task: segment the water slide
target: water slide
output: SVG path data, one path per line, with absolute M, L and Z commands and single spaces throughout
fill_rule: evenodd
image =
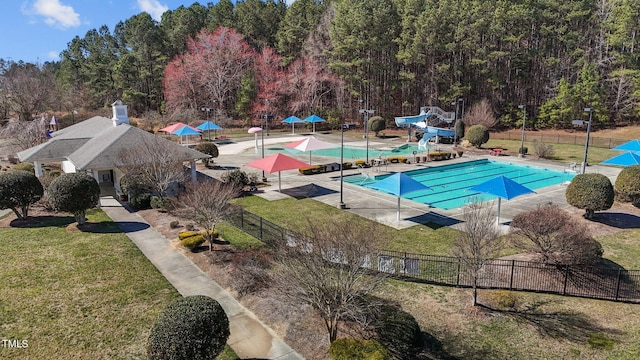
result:
M 438 107 L 428 106 L 430 107 L 421 107 L 420 114 L 413 116 L 395 117 L 396 125 L 400 127 L 407 127 L 409 134 L 409 140 L 411 135 L 411 126 L 417 127 L 423 130 L 424 134 L 418 145 L 426 146 L 426 142 L 435 136 L 437 141 L 437 137 L 455 137 L 455 130 L 448 129 L 430 126 L 428 124 L 428 119 L 433 116 L 442 122 L 449 123 L 449 127 L 455 120 L 455 112 L 446 112 Z

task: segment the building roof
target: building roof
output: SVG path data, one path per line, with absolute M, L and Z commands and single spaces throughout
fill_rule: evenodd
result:
M 115 126 L 112 119 L 96 116 L 53 133 L 51 139 L 45 143 L 41 144 L 18 153 L 18 158 L 24 162 L 40 161 L 38 162 L 70 160 L 78 170 L 96 169 L 111 169 L 125 166 L 121 158 L 123 152 L 146 143 L 155 146 L 160 146 L 179 161 L 185 161 L 210 157 L 210 156 L 162 138 L 143 130 L 126 124 Z

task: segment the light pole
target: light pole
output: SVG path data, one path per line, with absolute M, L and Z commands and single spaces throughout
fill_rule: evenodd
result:
M 525 156 L 524 147 L 525 134 L 526 114 L 526 105 L 522 104 L 521 104 L 517 106 L 519 107 L 518 108 L 523 110 L 523 121 L 522 128 L 521 141 L 521 145 L 519 151 L 519 157 L 523 157 Z
M 584 112 L 588 112 L 589 114 L 589 119 L 587 123 L 587 131 L 585 147 L 584 156 L 582 166 L 582 174 L 585 174 L 588 154 L 588 149 L 590 137 L 590 130 L 592 121 L 592 117 L 593 109 L 591 108 L 584 108 Z
M 364 114 L 365 119 L 364 122 L 365 129 L 366 147 L 366 163 L 368 167 L 369 165 L 369 128 L 368 123 L 369 117 L 370 115 L 375 113 L 375 110 L 368 109 L 368 98 L 366 101 L 360 100 L 361 103 L 365 102 L 365 106 L 364 108 L 359 110 L 359 113 Z
M 205 120 L 208 121 L 209 119 L 209 114 L 212 110 L 213 112 L 213 108 L 206 107 L 202 107 L 201 110 L 201 111 L 205 112 Z M 211 141 L 210 136 L 210 130 L 207 131 L 208 135 L 208 139 L 209 143 Z
M 264 141 L 264 127 L 262 127 L 261 136 L 261 154 L 263 160 L 265 156 Z M 267 181 L 264 170 L 262 170 L 262 182 L 266 182 Z M 266 123 L 266 120 L 265 121 Z M 262 123 L 261 124 L 262 126 Z
M 346 206 L 343 200 L 343 178 L 344 156 L 344 116 L 342 116 L 341 119 L 341 138 L 340 159 L 341 157 L 340 164 L 340 197 L 339 208 L 345 210 Z

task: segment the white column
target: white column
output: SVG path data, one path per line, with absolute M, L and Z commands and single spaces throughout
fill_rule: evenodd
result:
M 36 177 L 40 178 L 41 177 L 43 176 L 43 172 L 42 163 L 35 161 L 34 162 L 34 169 Z

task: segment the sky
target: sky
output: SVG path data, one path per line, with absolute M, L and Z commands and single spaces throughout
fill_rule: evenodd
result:
M 116 24 L 144 11 L 148 12 L 155 20 L 160 21 L 162 13 L 168 10 L 174 10 L 182 5 L 188 7 L 196 1 L 191 0 L 19 0 L 17 1 L 4 1 L 0 13 L 0 58 L 17 62 L 22 61 L 41 64 L 48 61 L 58 61 L 60 53 L 67 48 L 68 43 L 76 36 L 83 37 L 90 30 L 99 28 L 103 25 L 107 25 L 112 33 Z M 217 3 L 217 0 L 200 0 L 200 4 L 205 5 L 209 2 Z M 294 0 L 286 0 L 289 4 Z

